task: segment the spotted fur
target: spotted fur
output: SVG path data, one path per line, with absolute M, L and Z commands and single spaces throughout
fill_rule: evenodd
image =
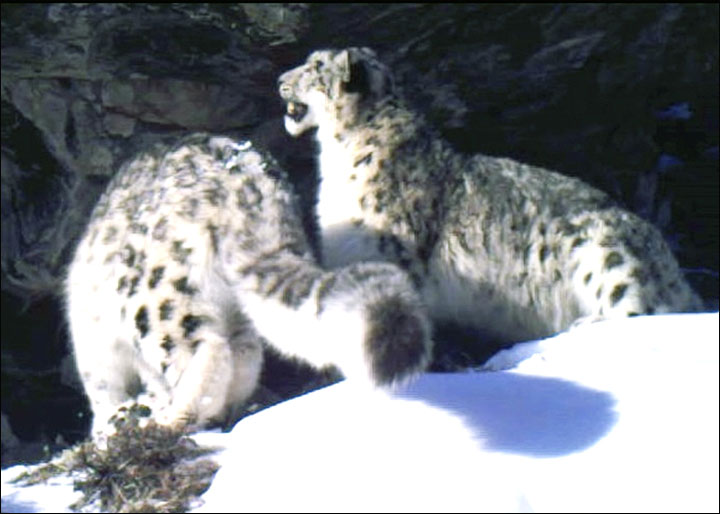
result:
M 431 129 L 421 115 L 408 109 L 394 84 L 390 70 L 367 48 L 311 52 L 305 63 L 279 76 L 279 92 L 287 107 L 284 126 L 293 137 L 316 127 L 320 179 L 318 207 L 324 265 L 331 268 L 354 262 L 383 260 L 398 263 L 409 271 L 422 292 L 434 320 L 473 327 L 498 344 L 541 337 L 566 329 L 579 319 L 594 319 L 702 309 L 701 301 L 685 281 L 677 263 L 658 230 L 638 217 L 616 205 L 607 195 L 577 179 L 505 158 L 458 154 Z
M 396 383 L 422 370 L 430 357 L 429 327 L 419 298 L 405 273 L 390 264 L 355 264 L 330 272 L 320 269 L 313 258 L 301 224 L 297 204 L 286 177 L 271 158 L 249 144 L 201 134 L 188 137 L 172 147 L 161 145 L 132 159 L 117 173 L 98 203 L 70 266 L 67 283 L 67 312 L 77 365 L 95 416 L 93 431 L 98 435 L 107 430 L 106 421 L 120 406 L 139 397 L 152 408 L 154 418 L 166 424 L 200 426 L 219 421 L 248 399 L 258 383 L 264 341 L 286 355 L 301 358 L 318 367 L 335 364 L 346 376 L 378 384 Z

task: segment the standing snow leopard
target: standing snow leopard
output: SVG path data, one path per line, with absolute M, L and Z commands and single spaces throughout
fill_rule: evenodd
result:
M 77 365 L 94 413 L 93 433 L 97 435 L 113 431 L 106 423 L 119 407 L 137 397 L 151 408 L 154 418 L 164 424 L 202 426 L 221 419 L 244 402 L 255 389 L 261 369 L 263 339 L 285 355 L 298 357 L 316 366 L 336 365 L 344 375 L 380 385 L 400 381 L 424 369 L 431 352 L 429 328 L 419 296 L 403 271 L 389 264 L 356 264 L 330 272 L 320 269 L 312 256 L 290 184 L 273 159 L 250 145 L 225 138 L 195 133 L 173 146 L 159 145 L 127 162 L 113 179 L 94 210 L 70 267 L 67 283 L 67 312 Z
M 461 155 L 439 138 L 420 115 L 408 109 L 395 89 L 389 69 L 367 48 L 313 51 L 303 64 L 279 76 L 279 92 L 287 107 L 284 126 L 293 137 L 316 127 L 320 180 L 317 209 L 322 235 L 322 260 L 330 269 L 360 261 L 392 261 L 408 270 L 421 291 L 435 321 L 471 326 L 498 344 L 543 337 L 565 329 L 581 319 L 596 319 L 666 312 L 701 310 L 703 304 L 684 279 L 677 263 L 658 230 L 637 216 L 618 207 L 607 195 L 580 180 L 504 158 Z

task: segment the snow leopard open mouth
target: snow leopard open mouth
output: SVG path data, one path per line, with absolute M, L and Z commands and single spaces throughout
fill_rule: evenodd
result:
M 300 102 L 288 101 L 287 104 L 287 114 L 290 118 L 296 122 L 299 122 L 307 113 L 309 107 L 305 104 Z

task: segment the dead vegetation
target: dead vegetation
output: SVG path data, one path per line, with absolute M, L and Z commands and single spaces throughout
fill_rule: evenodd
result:
M 107 438 L 106 448 L 102 448 L 92 441 L 82 443 L 66 451 L 52 461 L 18 477 L 16 482 L 30 485 L 46 481 L 50 478 L 64 474 L 72 476 L 75 490 L 83 492 L 83 497 L 69 508 L 74 510 L 113 512 L 185 512 L 191 508 L 191 502 L 203 493 L 209 486 L 219 466 L 213 461 L 204 457 L 216 450 L 211 448 L 202 448 L 182 431 L 159 425 L 151 420 L 144 423 L 144 418 L 150 413 L 147 407 L 134 405 L 113 419 L 117 433 Z

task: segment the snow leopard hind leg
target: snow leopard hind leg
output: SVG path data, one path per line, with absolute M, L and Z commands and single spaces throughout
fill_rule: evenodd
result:
M 686 281 L 670 249 L 657 229 L 634 214 L 619 207 L 605 194 L 573 178 L 508 159 L 476 156 L 469 160 L 463 179 L 454 190 L 455 195 L 431 265 L 432 277 L 429 282 L 436 311 L 454 320 L 474 320 L 484 328 L 500 327 L 495 336 L 502 341 L 514 342 L 544 337 L 590 321 L 674 312 L 696 312 L 704 309 L 702 301 Z

